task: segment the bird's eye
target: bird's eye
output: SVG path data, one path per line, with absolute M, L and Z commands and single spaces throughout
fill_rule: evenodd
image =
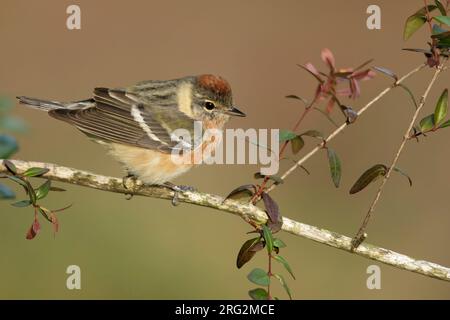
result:
M 204 105 L 204 108 L 209 111 L 213 110 L 215 108 L 215 104 L 214 103 L 210 101 L 206 101 Z

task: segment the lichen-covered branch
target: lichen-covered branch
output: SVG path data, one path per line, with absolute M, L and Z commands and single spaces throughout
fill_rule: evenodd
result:
M 334 232 L 298 222 L 283 216 L 283 223 L 282 230 L 317 242 L 390 265 L 400 269 L 407 270 L 441 280 L 450 281 L 450 268 L 426 261 L 414 259 L 408 256 L 386 249 L 364 243 L 352 252 L 351 247 L 351 238 Z M 126 188 L 123 184 L 123 180 L 119 178 L 104 176 L 89 172 L 47 163 L 16 160 L 10 160 L 17 168 L 19 173 L 33 167 L 46 168 L 50 170 L 42 177 L 52 180 L 112 192 L 130 194 L 165 199 L 172 199 L 174 195 L 173 191 L 163 187 L 147 186 L 137 182 L 133 183 Z M 224 197 L 205 193 L 188 191 L 179 195 L 179 201 L 212 208 L 237 215 L 245 219 L 251 220 L 258 224 L 265 223 L 267 216 L 263 210 L 251 204 L 239 202 L 231 199 L 224 201 Z M 0 159 L 0 172 L 5 173 L 8 171 Z

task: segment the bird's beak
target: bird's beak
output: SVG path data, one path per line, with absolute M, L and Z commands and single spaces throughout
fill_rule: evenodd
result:
M 233 116 L 245 117 L 247 115 L 236 108 L 234 107 L 230 108 L 232 109 L 228 109 L 223 113 Z

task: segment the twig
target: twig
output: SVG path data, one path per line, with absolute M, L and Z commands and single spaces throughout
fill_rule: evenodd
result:
M 323 148 L 326 144 L 334 138 L 345 129 L 348 125 L 348 123 L 344 123 L 339 127 L 332 133 L 320 144 L 314 148 L 308 153 L 299 160 L 280 177 L 284 180 L 292 173 L 312 156 L 317 152 Z M 363 107 L 356 113 L 358 117 L 371 107 L 374 103 L 381 99 L 382 97 L 400 84 L 411 76 L 423 69 L 427 64 L 421 64 L 421 65 L 412 70 L 408 73 L 399 79 L 394 83 L 390 86 L 385 89 L 381 92 Z M 272 185 L 266 192 L 272 191 L 277 185 Z
M 450 268 L 426 261 L 414 259 L 405 255 L 386 249 L 364 243 L 352 252 L 351 247 L 351 238 L 337 233 L 302 223 L 283 217 L 282 230 L 295 235 L 367 258 L 402 269 L 445 281 L 450 281 Z M 41 177 L 48 179 L 111 192 L 144 196 L 171 200 L 174 192 L 163 187 L 143 186 L 137 181 L 130 190 L 124 187 L 122 179 L 100 175 L 93 173 L 47 163 L 16 160 L 10 160 L 17 167 L 19 174 L 32 167 L 46 168 L 50 171 Z M 259 224 L 265 223 L 268 215 L 261 209 L 251 204 L 235 201 L 230 199 L 225 201 L 223 197 L 215 195 L 197 192 L 186 192 L 179 195 L 179 201 L 212 208 L 231 213 L 253 221 Z M 7 173 L 7 170 L 0 159 L 0 173 Z
M 306 106 L 301 115 L 299 119 L 291 131 L 295 132 L 298 130 L 301 124 L 315 104 L 318 99 L 317 95 L 310 104 Z M 262 194 L 265 189 L 267 184 L 271 177 L 267 176 L 266 176 L 256 192 L 255 193 L 251 199 L 250 202 L 254 204 L 259 200 Z M 279 152 L 278 159 L 281 159 L 284 152 L 288 145 L 290 141 L 285 141 L 282 146 Z
M 352 241 L 352 245 L 355 249 L 364 239 L 365 230 L 367 226 L 379 200 L 382 194 L 384 187 L 396 165 L 401 154 L 406 144 L 410 137 L 410 133 L 416 121 L 421 110 L 425 104 L 428 95 L 431 89 L 439 75 L 444 69 L 442 63 L 436 70 L 424 93 L 421 98 L 420 102 L 405 132 L 403 136 L 402 141 L 387 172 L 383 178 L 375 197 L 356 235 Z

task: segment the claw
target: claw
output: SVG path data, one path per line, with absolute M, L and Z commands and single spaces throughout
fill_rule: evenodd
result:
M 122 179 L 122 183 L 125 189 L 129 190 L 134 191 L 137 184 L 138 178 L 134 175 L 130 173 L 128 173 L 128 175 L 123 177 Z M 133 198 L 133 194 L 131 193 L 125 193 L 126 197 L 126 200 L 130 200 Z
M 196 191 L 196 189 L 195 188 L 191 186 L 181 185 L 176 185 L 169 182 L 165 182 L 167 183 L 164 183 L 164 186 L 174 191 L 174 196 L 172 199 L 172 205 L 175 206 L 179 205 L 179 195 L 180 193 Z

